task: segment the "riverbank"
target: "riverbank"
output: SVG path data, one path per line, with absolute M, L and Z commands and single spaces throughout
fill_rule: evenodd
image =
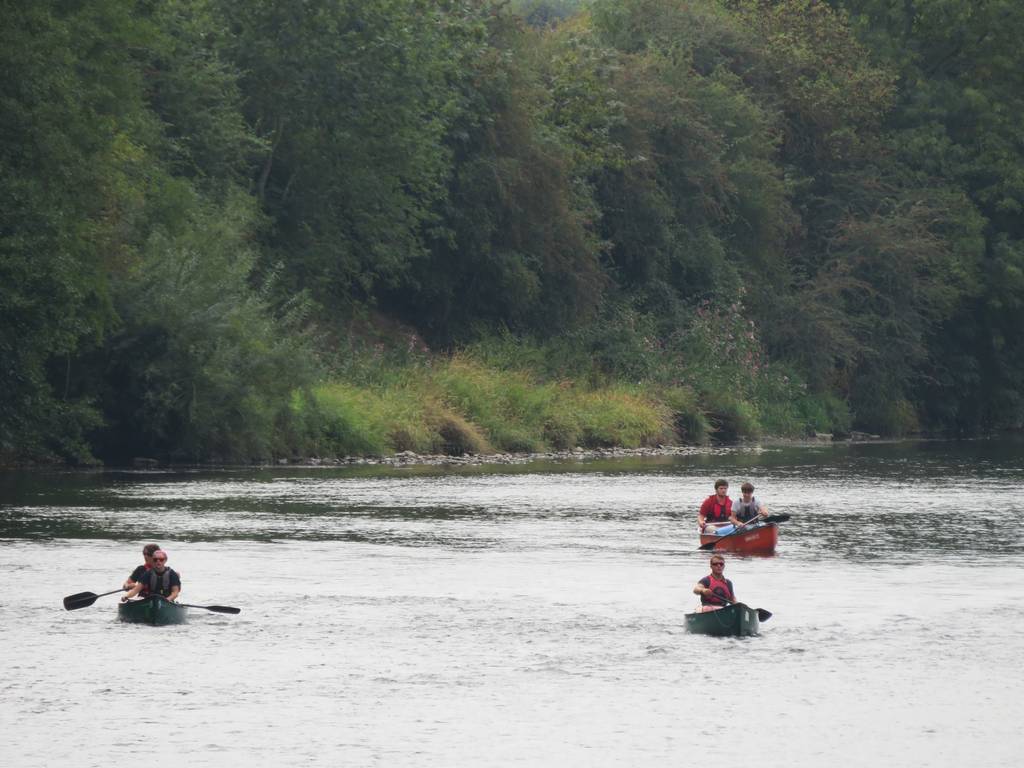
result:
M 640 447 L 577 448 L 550 451 L 469 453 L 460 455 L 421 453 L 407 450 L 385 455 L 326 457 L 319 456 L 280 458 L 271 462 L 232 463 L 216 462 L 188 463 L 163 461 L 147 457 L 136 457 L 127 465 L 93 465 L 77 469 L 112 470 L 160 470 L 193 468 L 302 467 L 380 466 L 384 467 L 518 465 L 534 462 L 558 462 L 703 455 L 721 455 L 741 450 L 756 451 L 775 448 L 817 447 L 842 444 L 891 443 L 907 440 L 923 440 L 931 438 L 917 437 L 897 439 L 858 433 L 838 440 L 827 434 L 800 439 L 784 437 L 767 437 L 754 441 L 740 441 L 726 444 L 706 445 L 664 445 Z M 34 469 L 70 469 L 65 463 L 31 463 L 0 466 L 0 471 Z
M 338 458 L 323 458 L 319 457 L 280 459 L 270 466 L 325 466 L 372 465 L 397 467 L 418 465 L 461 466 L 523 464 L 539 461 L 581 461 L 626 458 L 639 458 L 725 454 L 741 450 L 759 451 L 767 448 L 788 447 L 819 447 L 824 445 L 899 442 L 898 440 L 885 440 L 878 436 L 865 434 L 835 441 L 832 435 L 821 435 L 805 439 L 779 438 L 770 437 L 755 441 L 746 441 L 720 445 L 678 446 L 661 445 L 650 447 L 577 448 L 566 450 L 531 452 L 508 452 L 456 455 L 432 454 L 419 454 L 412 451 L 401 451 L 392 455 L 371 457 L 353 456 Z

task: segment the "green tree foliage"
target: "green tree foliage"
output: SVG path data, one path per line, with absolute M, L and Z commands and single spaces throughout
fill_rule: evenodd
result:
M 111 336 L 103 362 L 107 385 L 104 409 L 109 423 L 100 436 L 100 451 L 106 456 L 124 460 L 135 453 L 181 460 L 252 460 L 287 452 L 289 402 L 294 388 L 312 380 L 310 348 L 301 342 L 300 325 L 305 310 L 300 296 L 286 314 L 275 318 L 269 303 L 269 286 L 257 293 L 248 286 L 257 255 L 250 245 L 256 224 L 254 199 L 237 192 L 229 196 L 222 208 L 194 208 L 179 235 L 156 228 L 145 243 L 139 268 L 118 285 L 123 329 Z
M 591 318 L 601 299 L 605 279 L 598 260 L 600 246 L 592 232 L 593 205 L 587 193 L 573 184 L 570 145 L 544 119 L 551 100 L 538 71 L 536 35 L 505 14 L 488 15 L 485 42 L 463 61 L 459 113 L 447 138 L 452 158 L 452 173 L 427 258 L 413 265 L 406 290 L 397 297 L 412 320 L 418 319 L 430 338 L 443 343 L 466 339 L 481 329 L 506 327 L 516 331 L 549 335 Z
M 899 75 L 902 88 L 890 120 L 895 150 L 920 179 L 956 186 L 979 212 L 985 237 L 984 250 L 978 266 L 978 286 L 932 333 L 934 369 L 923 380 L 919 401 L 933 423 L 952 424 L 961 432 L 1024 424 L 1024 404 L 1017 393 L 1023 375 L 1020 315 L 1012 310 L 1020 281 L 1015 280 L 1024 232 L 1020 215 L 1024 198 L 1023 114 L 1024 106 L 1024 56 L 1019 43 L 1024 23 L 1024 7 L 1009 0 L 919 0 L 911 4 L 886 0 L 848 0 L 841 4 L 850 10 L 862 37 Z
M 781 158 L 793 183 L 793 205 L 801 214 L 801 228 L 789 244 L 792 285 L 767 319 L 772 351 L 792 359 L 818 388 L 829 388 L 849 398 L 860 427 L 891 434 L 915 429 L 922 382 L 929 378 L 942 351 L 933 344 L 938 325 L 978 292 L 981 223 L 956 185 L 919 173 L 894 146 L 887 121 L 898 101 L 898 72 L 874 60 L 853 35 L 845 16 L 814 0 L 793 0 L 785 2 L 740 2 L 735 5 L 763 45 L 769 87 L 777 96 L 784 131 Z M 904 405 L 892 409 L 885 401 Z
M 53 449 L 66 455 L 83 455 L 82 429 L 96 421 L 86 399 L 73 399 L 69 390 L 72 359 L 79 347 L 97 342 L 113 317 L 106 275 L 124 259 L 138 202 L 131 183 L 139 169 L 140 142 L 156 128 L 143 109 L 140 64 L 133 53 L 152 33 L 147 24 L 133 19 L 129 9 L 121 2 L 42 2 L 34 3 L 2 2 L 0 11 L 4 19 L 0 31 L 0 171 L 0 293 L 0 452 L 41 454 Z
M 272 341 L 268 306 L 248 286 L 254 216 L 243 225 L 235 182 L 243 177 L 244 159 L 259 146 L 244 124 L 232 75 L 202 41 L 201 4 L 183 1 L 154 5 L 147 2 L 47 2 L 4 5 L 0 162 L 5 180 L 0 235 L 0 343 L 3 404 L 1 453 L 11 458 L 58 454 L 73 460 L 89 460 L 91 446 L 120 459 L 150 448 L 192 457 L 268 454 L 269 417 L 255 411 L 272 408 L 282 389 L 301 383 L 309 362 L 280 362 L 288 336 L 282 329 Z M 197 275 L 207 291 L 218 291 L 216 311 L 188 291 L 184 275 Z M 185 394 L 182 382 L 199 383 L 205 399 Z M 167 426 L 176 420 L 188 422 L 188 429 Z
M 267 245 L 273 261 L 284 259 L 290 285 L 309 288 L 320 302 L 337 309 L 372 296 L 376 285 L 395 284 L 414 260 L 424 255 L 420 231 L 432 222 L 435 203 L 444 197 L 450 157 L 443 140 L 456 107 L 456 92 L 450 86 L 464 46 L 474 44 L 472 25 L 460 15 L 462 4 L 454 2 L 371 0 L 257 0 L 240 4 L 229 0 L 210 0 L 211 11 L 220 24 L 218 48 L 240 74 L 246 119 L 266 145 L 253 174 L 256 195 L 274 223 Z
M 446 350 L 487 338 L 554 389 L 562 379 L 658 391 L 680 433 L 727 435 L 860 428 L 893 435 L 925 428 L 972 432 L 1024 425 L 1024 229 L 1023 6 L 1010 0 L 591 0 L 584 1 L 424 0 L 91 0 L 0 1 L 0 173 L 0 456 L 124 457 L 140 453 L 184 459 L 261 458 L 318 444 L 313 392 L 331 392 L 339 413 L 388 400 L 351 394 L 376 380 L 348 356 L 389 327 L 408 344 L 409 372 L 431 367 L 419 339 Z M 430 439 L 396 436 L 387 445 L 433 445 L 444 430 L 471 435 L 478 426 L 436 410 Z M 557 445 L 586 431 L 562 412 Z M 347 382 L 316 382 L 322 358 Z M 362 444 L 339 432 L 331 445 Z

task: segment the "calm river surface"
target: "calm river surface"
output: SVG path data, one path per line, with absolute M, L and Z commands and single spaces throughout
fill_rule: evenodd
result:
M 1024 443 L 966 442 L 733 450 L 670 458 L 466 468 L 342 469 L 0 474 L 0 765 L 5 766 L 296 766 L 897 766 L 1018 766 L 1024 763 L 1024 493 Z M 774 558 L 727 558 L 726 571 L 744 602 L 774 612 L 757 638 L 719 639 L 685 634 L 681 617 L 695 605 L 691 586 L 708 571 L 706 554 L 696 551 L 695 510 L 720 475 L 737 487 L 748 478 L 773 512 L 791 512 Z M 239 606 L 237 617 L 193 609 L 188 625 L 158 628 L 118 623 L 115 594 L 75 612 L 61 609 L 63 595 L 115 590 L 138 562 L 142 544 L 160 542 L 183 577 L 185 603 Z

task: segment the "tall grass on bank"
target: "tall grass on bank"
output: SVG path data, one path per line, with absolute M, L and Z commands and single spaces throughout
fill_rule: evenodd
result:
M 709 305 L 697 313 L 697 320 L 665 345 L 652 345 L 641 322 L 634 342 L 616 347 L 625 358 L 611 357 L 600 330 L 577 342 L 571 354 L 565 339 L 539 344 L 504 336 L 487 339 L 452 356 L 436 356 L 414 341 L 404 345 L 375 344 L 349 348 L 329 381 L 293 396 L 290 417 L 298 450 L 317 455 L 384 455 L 402 451 L 430 454 L 446 453 L 531 452 L 578 447 L 639 447 L 660 444 L 730 442 L 762 436 L 797 437 L 818 431 L 843 433 L 850 425 L 848 405 L 835 397 L 811 393 L 793 372 L 767 360 L 748 321 Z
M 483 453 L 493 451 L 527 452 L 576 447 L 637 447 L 679 441 L 671 408 L 646 396 L 639 388 L 616 385 L 594 389 L 566 382 L 543 382 L 527 371 L 494 369 L 466 356 L 456 356 L 442 363 L 405 370 L 405 376 L 392 376 L 381 386 L 335 382 L 324 383 L 305 394 L 296 393 L 292 401 L 293 417 L 310 437 L 309 450 L 319 455 L 379 455 L 408 450 L 420 453 Z

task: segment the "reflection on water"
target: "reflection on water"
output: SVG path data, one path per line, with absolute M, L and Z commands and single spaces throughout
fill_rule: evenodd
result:
M 1017 649 L 1024 624 L 1024 561 L 1016 496 L 1024 470 L 1019 443 L 901 444 L 723 451 L 671 459 L 572 462 L 504 467 L 303 469 L 172 472 L 21 473 L 0 476 L 0 635 L 7 671 L 0 683 L 0 722 L 19 739 L 0 739 L 0 764 L 102 766 L 152 760 L 155 743 L 139 734 L 159 732 L 159 759 L 192 766 L 249 765 L 667 765 L 714 761 L 767 766 L 1015 765 L 1023 744 L 1016 716 L 1024 689 Z M 712 640 L 683 632 L 681 614 L 693 606 L 692 584 L 707 571 L 707 554 L 696 551 L 695 510 L 718 477 L 752 481 L 772 511 L 790 513 L 774 558 L 728 557 L 727 570 L 742 600 L 775 613 L 758 638 Z M 188 603 L 240 605 L 238 617 L 195 611 L 189 625 L 161 630 L 116 622 L 113 595 L 77 612 L 59 610 L 64 594 L 116 589 L 149 539 L 162 542 L 182 575 Z M 726 712 L 743 727 L 726 737 L 705 721 L 707 712 Z

